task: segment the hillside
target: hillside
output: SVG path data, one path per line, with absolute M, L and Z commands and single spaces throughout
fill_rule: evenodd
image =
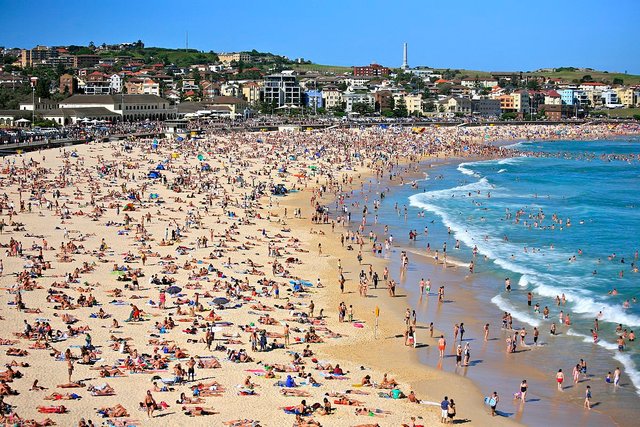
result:
M 194 49 L 175 49 L 152 47 L 144 47 L 146 48 L 117 51 L 102 51 L 99 56 L 107 57 L 130 56 L 135 59 L 140 59 L 145 61 L 145 63 L 161 62 L 167 64 L 174 64 L 178 66 L 187 66 L 200 63 L 206 63 L 217 62 L 218 58 L 214 52 L 204 53 Z
M 614 79 L 621 79 L 625 85 L 635 85 L 640 84 L 640 75 L 627 74 L 614 72 L 591 70 L 560 70 L 562 71 L 544 72 L 531 72 L 526 74 L 531 75 L 535 75 L 553 78 L 559 78 L 571 82 L 575 80 L 581 80 L 585 75 L 590 75 L 594 81 L 613 84 Z

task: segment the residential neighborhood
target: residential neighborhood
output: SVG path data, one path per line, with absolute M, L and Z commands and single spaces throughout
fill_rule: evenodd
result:
M 491 119 L 496 120 L 559 120 L 584 117 L 604 110 L 640 107 L 640 85 L 624 85 L 623 79 L 615 78 L 609 82 L 592 79 L 587 68 L 580 79 L 564 80 L 532 72 L 484 72 L 473 75 L 463 70 L 438 69 L 422 66 L 410 68 L 406 60 L 407 48 L 405 43 L 402 67 L 396 68 L 375 63 L 355 65 L 340 72 L 314 70 L 308 61 L 253 51 L 210 53 L 154 48 L 146 49 L 142 41 L 117 45 L 61 46 L 35 46 L 31 48 L 0 48 L 0 124 L 12 124 L 30 111 L 33 119 L 57 125 L 68 125 L 84 119 L 117 120 L 192 118 L 207 115 L 219 118 L 238 119 L 260 114 L 402 117 Z

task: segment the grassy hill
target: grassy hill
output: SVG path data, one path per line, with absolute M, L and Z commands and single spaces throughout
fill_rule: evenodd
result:
M 529 75 L 540 75 L 552 78 L 559 78 L 570 82 L 582 79 L 585 75 L 590 75 L 594 81 L 609 83 L 613 83 L 614 79 L 621 79 L 625 85 L 633 85 L 640 84 L 640 75 L 626 74 L 622 73 L 593 70 L 560 70 L 562 71 L 544 72 L 536 72 L 526 73 Z
M 100 55 L 105 57 L 126 56 L 130 56 L 136 59 L 141 59 L 148 63 L 159 62 L 163 62 L 167 64 L 172 63 L 179 66 L 187 66 L 195 64 L 216 62 L 218 58 L 216 54 L 212 52 L 205 53 L 194 49 L 184 50 L 186 49 L 173 49 L 153 47 L 146 47 L 141 49 L 135 49 L 120 51 L 111 51 L 101 52 Z
M 321 74 L 342 74 L 347 73 L 351 74 L 353 70 L 352 67 L 344 66 L 325 65 L 319 64 L 299 64 L 297 63 L 287 67 L 297 71 L 307 71 L 305 72 L 313 71 L 317 72 Z

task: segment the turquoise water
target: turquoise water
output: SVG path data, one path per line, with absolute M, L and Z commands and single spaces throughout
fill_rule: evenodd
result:
M 451 164 L 425 170 L 425 179 L 390 190 L 375 213 L 384 220 L 396 242 L 424 253 L 428 242 L 432 256 L 438 249 L 441 261 L 445 242 L 448 261 L 466 268 L 472 258 L 477 272 L 495 277 L 495 287 L 488 290 L 490 301 L 501 310 L 511 312 L 516 320 L 547 331 L 552 321 L 558 324 L 560 310 L 571 315 L 572 324 L 566 331 L 567 339 L 593 343 L 590 331 L 598 315 L 600 324 L 600 338 L 596 346 L 623 365 L 636 390 L 640 390 L 640 352 L 636 343 L 629 343 L 625 352 L 617 352 L 615 327 L 620 323 L 624 329 L 640 331 L 640 304 L 632 300 L 639 297 L 640 273 L 633 273 L 636 253 L 640 248 L 640 195 L 637 190 L 640 183 L 640 138 L 627 138 L 605 141 L 522 142 L 511 146 L 528 153 L 544 153 L 544 157 L 520 156 L 507 159 Z M 533 302 L 550 308 L 549 320 L 527 306 L 525 294 L 533 292 Z M 514 292 L 505 292 L 503 280 L 510 277 Z M 408 242 L 409 229 L 418 231 L 418 241 Z M 557 306 L 555 300 L 564 294 L 567 305 Z M 387 190 L 372 183 L 369 191 Z M 479 254 L 474 258 L 472 250 L 475 246 Z M 609 294 L 615 288 L 618 295 Z

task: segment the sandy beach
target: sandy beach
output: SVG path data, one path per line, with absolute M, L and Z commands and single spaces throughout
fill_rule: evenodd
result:
M 4 157 L 0 173 L 2 265 L 0 283 L 4 290 L 0 311 L 2 378 L 0 385 L 4 423 L 23 425 L 186 425 L 276 426 L 283 425 L 415 426 L 440 424 L 442 397 L 455 399 L 455 421 L 476 425 L 512 424 L 511 418 L 491 416 L 481 391 L 467 379 L 417 363 L 419 355 L 405 346 L 403 310 L 408 307 L 399 285 L 396 297 L 389 297 L 386 281 L 373 290 L 369 271 L 381 274 L 389 262 L 371 255 L 363 233 L 344 245 L 341 240 L 352 226 L 338 208 L 349 194 L 371 177 L 391 177 L 394 184 L 402 181 L 399 164 L 411 168 L 428 158 L 502 156 L 504 152 L 481 141 L 553 137 L 600 136 L 638 131 L 620 124 L 620 128 L 596 127 L 580 130 L 570 126 L 465 130 L 443 129 L 422 131 L 340 130 L 292 134 L 211 133 L 202 140 L 179 143 L 170 140 L 97 143 Z M 418 346 L 436 346 L 425 324 L 415 325 Z M 339 320 L 338 307 L 342 301 L 348 307 L 345 321 Z M 339 289 L 340 269 L 345 278 L 343 294 Z

